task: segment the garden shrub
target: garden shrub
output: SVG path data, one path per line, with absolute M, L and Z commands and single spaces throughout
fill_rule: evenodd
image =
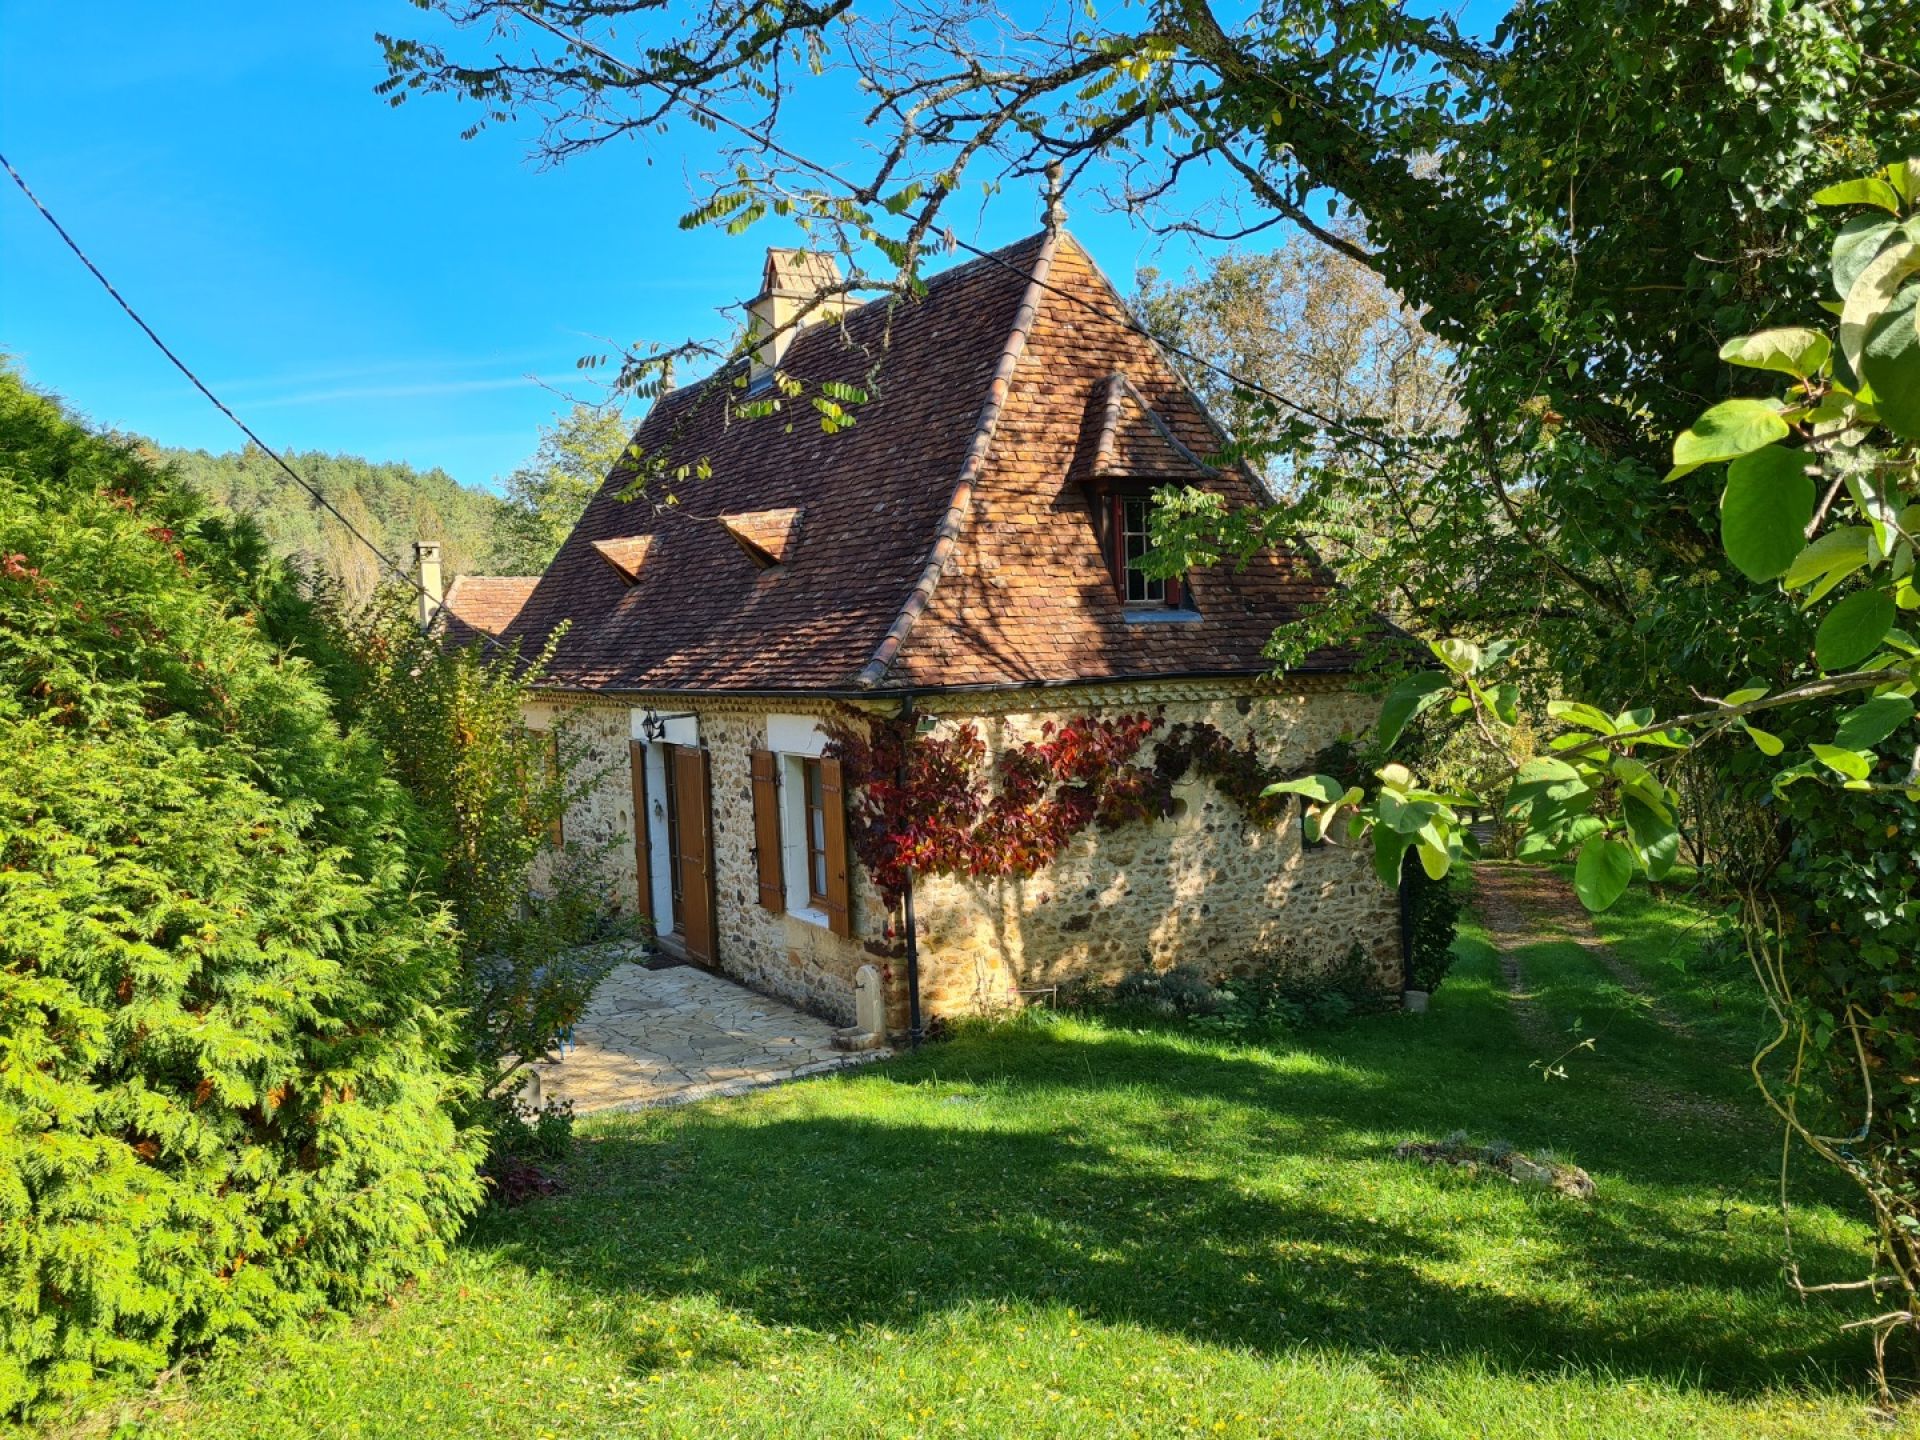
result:
M 1084 980 L 1064 989 L 1060 1000 L 1069 1009 L 1175 1018 L 1234 1035 L 1255 1035 L 1274 1031 L 1337 1025 L 1356 1015 L 1385 1009 L 1386 999 L 1379 991 L 1372 962 L 1364 948 L 1355 943 L 1332 968 L 1302 975 L 1291 961 L 1264 953 L 1248 956 L 1223 973 L 1211 973 L 1190 963 L 1163 970 L 1145 966 L 1114 981 Z
M 458 958 L 448 918 L 415 888 L 405 835 L 412 809 L 370 745 L 340 730 L 312 670 L 269 638 L 303 613 L 297 591 L 249 531 L 215 519 L 124 443 L 92 435 L 0 370 L 0 1413 L 32 1412 L 68 1400 L 104 1374 L 152 1372 L 185 1348 L 388 1294 L 436 1257 L 478 1201 L 478 1137 L 453 1119 L 458 1027 L 448 1004 Z
M 334 648 L 343 658 L 337 683 L 344 715 L 378 737 L 389 771 L 415 800 L 414 845 L 424 879 L 445 899 L 453 916 L 460 955 L 456 994 L 464 1015 L 459 1060 L 476 1081 L 462 1114 L 493 1136 L 490 1178 L 558 1158 L 570 1113 L 524 1111 L 519 1097 L 525 1066 L 546 1056 L 578 1018 L 598 983 L 625 952 L 617 943 L 642 937 L 644 923 L 616 911 L 608 862 L 628 844 L 625 835 L 584 835 L 559 824 L 568 806 L 604 778 L 585 744 L 560 721 L 551 732 L 528 730 L 523 717 L 545 655 L 517 658 L 476 646 L 452 646 L 416 624 L 413 592 L 392 585 L 355 613 L 332 607 Z

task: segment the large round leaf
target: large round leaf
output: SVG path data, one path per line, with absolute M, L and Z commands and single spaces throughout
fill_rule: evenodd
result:
M 1897 228 L 1894 221 L 1870 214 L 1857 216 L 1847 222 L 1838 233 L 1832 250 L 1831 273 L 1836 295 L 1843 301 L 1862 272 L 1878 254 Z
M 1739 398 L 1718 403 L 1701 415 L 1694 425 L 1675 439 L 1673 449 L 1674 466 L 1666 478 L 1671 481 L 1703 465 L 1728 460 L 1756 451 L 1788 435 L 1788 428 L 1772 402 L 1750 398 Z
M 1608 909 L 1627 888 L 1634 868 L 1633 854 L 1626 845 L 1607 837 L 1596 837 L 1584 843 L 1575 866 L 1574 883 L 1576 892 L 1587 909 L 1596 913 Z
M 1899 291 L 1868 330 L 1860 358 L 1860 375 L 1872 389 L 1875 405 L 1882 422 L 1895 433 L 1908 438 L 1920 438 L 1920 327 L 1916 324 L 1920 285 L 1911 281 Z
M 1920 270 L 1920 244 L 1903 238 L 1885 249 L 1863 270 L 1849 291 L 1842 310 L 1839 339 L 1848 366 L 1855 376 L 1861 375 L 1861 355 L 1868 335 L 1911 275 Z
M 1622 795 L 1622 811 L 1632 848 L 1642 866 L 1653 880 L 1663 879 L 1672 871 L 1678 854 L 1678 831 L 1671 817 L 1635 795 Z
M 1858 590 L 1837 603 L 1821 622 L 1816 633 L 1816 659 L 1821 668 L 1829 672 L 1848 669 L 1864 660 L 1874 652 L 1892 625 L 1895 607 L 1892 597 L 1884 589 Z
M 1803 452 L 1772 445 L 1731 462 L 1721 503 L 1721 535 L 1728 558 L 1750 579 L 1764 582 L 1785 574 L 1805 544 L 1805 533 L 1813 512 L 1816 486 L 1807 472 L 1808 456 Z
M 1738 337 L 1724 344 L 1719 353 L 1721 359 L 1743 367 L 1775 371 L 1803 379 L 1819 371 L 1830 355 L 1831 343 L 1825 334 L 1806 327 L 1780 327 Z

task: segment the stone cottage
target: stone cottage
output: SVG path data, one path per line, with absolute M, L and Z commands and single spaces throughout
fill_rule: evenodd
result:
M 809 304 L 839 279 L 830 259 L 772 250 L 750 312 L 757 351 L 707 380 L 663 394 L 546 573 L 526 592 L 500 591 L 503 637 L 532 653 L 566 622 L 532 725 L 567 721 L 608 778 L 566 818 L 568 834 L 622 837 L 619 901 L 652 917 L 661 947 L 845 1024 L 877 983 L 890 1029 L 1017 1001 L 1076 977 L 1189 961 L 1219 967 L 1258 953 L 1309 973 L 1361 950 L 1385 989 L 1399 989 L 1398 903 L 1358 850 L 1306 842 L 1296 817 L 1256 825 L 1206 779 L 1183 778 L 1163 819 L 1077 833 L 1054 862 L 1028 878 L 916 875 L 908 902 L 890 907 L 849 846 L 847 777 L 828 730 L 849 717 L 910 715 L 918 733 L 939 737 L 973 724 L 993 758 L 1067 717 L 1149 712 L 1168 725 L 1204 721 L 1278 766 L 1303 766 L 1328 743 L 1370 724 L 1374 705 L 1351 688 L 1349 653 L 1328 650 L 1277 676 L 1262 651 L 1274 628 L 1326 595 L 1325 574 L 1282 552 L 1161 581 L 1141 569 L 1150 496 L 1162 484 L 1204 486 L 1239 504 L 1260 498 L 1251 472 L 1209 464 L 1224 438 L 1080 244 L 1055 223 L 1039 234 L 928 279 L 923 297 L 894 304 Z M 831 381 L 865 392 L 851 427 L 830 435 L 785 378 L 812 394 Z M 742 413 L 770 397 L 786 406 L 776 415 Z

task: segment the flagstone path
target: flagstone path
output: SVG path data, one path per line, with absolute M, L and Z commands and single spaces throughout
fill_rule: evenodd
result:
M 834 1049 L 832 1025 L 693 966 L 652 969 L 630 962 L 618 965 L 597 988 L 559 1060 L 533 1066 L 528 1098 L 571 1101 L 576 1114 L 674 1104 L 742 1091 L 860 1063 L 888 1054 L 885 1050 L 850 1053 Z

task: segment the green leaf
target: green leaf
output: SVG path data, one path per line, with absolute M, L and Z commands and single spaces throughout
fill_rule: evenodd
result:
M 1591 839 L 1582 846 L 1575 868 L 1574 887 L 1584 906 L 1591 912 L 1604 911 L 1617 901 L 1630 882 L 1634 865 L 1634 854 L 1620 841 L 1602 836 Z
M 1399 883 L 1401 865 L 1406 849 L 1413 843 L 1410 837 L 1383 825 L 1377 825 L 1373 829 L 1375 874 L 1384 885 L 1395 886 Z
M 1604 831 L 1606 825 L 1598 817 L 1587 815 L 1574 818 L 1565 825 L 1549 831 L 1529 830 L 1516 846 L 1516 857 L 1524 859 L 1559 858 L 1594 835 Z
M 1859 204 L 1875 205 L 1898 216 L 1900 209 L 1900 197 L 1893 187 L 1883 179 L 1867 177 L 1838 183 L 1817 191 L 1812 198 L 1815 204 L 1826 206 L 1839 206 Z
M 1834 244 L 1831 259 L 1831 276 L 1836 293 L 1843 301 L 1859 276 L 1879 253 L 1898 228 L 1895 222 L 1871 215 L 1860 215 L 1849 220 L 1840 230 Z
M 1830 586 L 1867 563 L 1871 531 L 1863 526 L 1841 526 L 1828 531 L 1803 548 L 1781 580 L 1788 589 L 1799 589 L 1819 580 Z
M 1782 577 L 1805 546 L 1805 533 L 1815 508 L 1816 486 L 1807 472 L 1807 453 L 1773 445 L 1731 462 L 1721 502 L 1721 531 L 1723 547 L 1732 563 L 1751 580 L 1764 581 Z
M 1789 435 L 1788 427 L 1773 403 L 1749 397 L 1725 401 L 1710 408 L 1673 442 L 1673 468 L 1665 478 L 1670 481 L 1707 464 L 1728 460 L 1758 450 Z
M 1900 290 L 1868 328 L 1859 359 L 1859 377 L 1871 387 L 1876 409 L 1883 424 L 1905 439 L 1920 438 L 1920 328 L 1915 301 L 1920 300 L 1920 285 L 1909 284 Z
M 1678 832 L 1672 818 L 1636 796 L 1630 794 L 1622 796 L 1622 812 L 1636 857 L 1651 879 L 1660 880 L 1670 873 L 1677 857 Z
M 1896 695 L 1882 695 L 1870 699 L 1863 704 L 1842 713 L 1835 738 L 1835 745 L 1852 750 L 1866 750 L 1882 742 L 1914 718 L 1915 708 L 1912 699 Z
M 1744 367 L 1778 372 L 1804 379 L 1820 371 L 1831 355 L 1831 342 L 1825 334 L 1806 327 L 1780 327 L 1734 338 L 1723 345 L 1719 353 L 1721 360 Z
M 1893 300 L 1909 276 L 1920 269 L 1920 243 L 1902 239 L 1887 247 L 1864 269 L 1847 294 L 1839 328 L 1840 344 L 1848 365 L 1855 376 L 1861 375 L 1861 354 L 1869 332 Z
M 1777 737 L 1770 733 L 1742 722 L 1741 727 L 1759 750 L 1768 757 L 1776 757 L 1784 752 L 1784 743 Z
M 1291 794 L 1303 795 L 1321 804 L 1330 804 L 1342 799 L 1346 789 L 1341 783 L 1327 776 L 1317 774 L 1311 776 L 1282 781 L 1271 784 L 1262 791 L 1262 795 Z
M 1865 780 L 1870 775 L 1873 763 L 1873 756 L 1835 746 L 1815 743 L 1808 747 L 1820 762 L 1850 780 Z
M 1445 673 L 1428 671 L 1406 676 L 1394 685 L 1383 703 L 1376 731 L 1378 744 L 1384 749 L 1390 749 L 1410 721 L 1438 700 L 1451 683 Z
M 1430 879 L 1437 880 L 1443 879 L 1450 869 L 1451 859 L 1450 853 L 1444 848 L 1436 847 L 1423 841 L 1417 844 L 1416 848 L 1423 868 Z
M 1549 716 L 1569 724 L 1583 727 L 1604 736 L 1614 733 L 1615 726 L 1610 718 L 1594 706 L 1582 702 L 1555 700 L 1548 703 L 1547 710 Z
M 1857 590 L 1837 603 L 1822 620 L 1816 633 L 1815 650 L 1817 662 L 1822 670 L 1830 672 L 1850 669 L 1871 655 L 1893 624 L 1895 609 L 1891 595 L 1882 588 Z
M 1884 173 L 1903 201 L 1910 205 L 1920 198 L 1920 157 L 1911 157 L 1888 165 Z

